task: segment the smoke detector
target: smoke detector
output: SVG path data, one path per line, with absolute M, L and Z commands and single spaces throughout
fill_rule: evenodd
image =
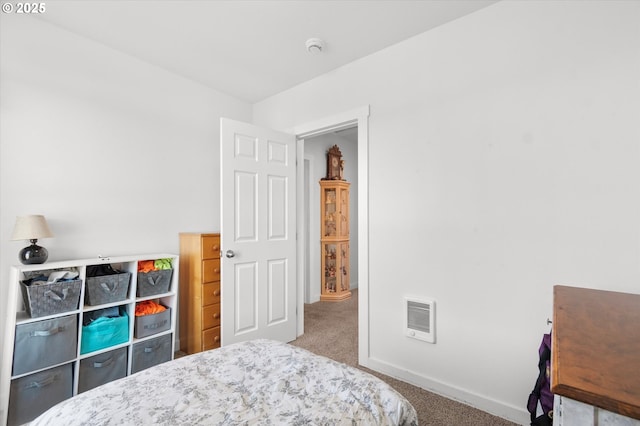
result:
M 319 54 L 323 51 L 324 45 L 324 43 L 322 39 L 316 38 L 311 38 L 306 41 L 306 47 L 308 52 L 315 55 Z

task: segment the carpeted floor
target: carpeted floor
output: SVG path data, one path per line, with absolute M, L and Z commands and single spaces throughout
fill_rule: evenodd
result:
M 408 399 L 418 412 L 419 425 L 442 426 L 511 426 L 516 424 L 482 411 L 432 393 L 417 387 L 359 366 L 357 360 L 358 337 L 357 310 L 357 290 L 354 290 L 351 298 L 341 302 L 320 302 L 305 305 L 304 321 L 305 333 L 291 344 L 349 365 L 359 368 L 379 377 L 388 383 Z

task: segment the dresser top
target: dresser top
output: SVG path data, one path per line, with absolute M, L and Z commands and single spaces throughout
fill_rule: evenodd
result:
M 554 314 L 552 340 L 552 371 L 551 386 L 554 393 L 602 408 L 629 417 L 640 419 L 640 295 L 564 286 L 554 286 Z

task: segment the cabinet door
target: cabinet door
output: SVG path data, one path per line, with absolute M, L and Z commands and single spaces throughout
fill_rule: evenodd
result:
M 344 183 L 321 182 L 321 211 L 322 219 L 321 238 L 338 239 L 345 239 L 349 237 L 349 185 Z
M 339 188 L 339 209 L 338 216 L 339 214 L 338 231 L 339 237 L 348 238 L 350 230 L 349 229 L 349 188 Z
M 338 234 L 338 226 L 339 214 L 337 188 L 333 187 L 325 187 L 322 189 L 323 193 L 322 199 L 323 201 L 323 232 L 320 238 L 329 237 L 336 237 Z
M 322 287 L 321 291 L 322 295 L 330 295 L 334 294 L 338 291 L 337 276 L 338 264 L 337 253 L 338 249 L 336 243 L 323 243 L 321 248 L 322 252 Z
M 341 292 L 345 292 L 349 291 L 349 242 L 342 242 L 337 245 L 338 252 L 337 255 L 339 256 L 337 276 L 338 278 L 338 285 Z
M 335 242 L 321 242 L 321 249 L 322 254 L 321 261 L 321 270 L 322 268 L 321 282 L 322 286 L 321 291 L 321 300 L 333 301 L 342 300 L 350 297 L 349 284 L 349 241 L 337 241 Z

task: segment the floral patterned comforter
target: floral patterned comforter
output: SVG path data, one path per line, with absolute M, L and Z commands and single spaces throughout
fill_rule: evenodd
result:
M 53 407 L 32 422 L 31 426 L 42 425 L 146 425 L 150 424 L 173 425 L 417 425 L 417 416 L 415 410 L 406 399 L 381 380 L 365 372 L 287 344 L 268 340 L 253 340 L 180 358 L 151 368 L 80 394 Z

